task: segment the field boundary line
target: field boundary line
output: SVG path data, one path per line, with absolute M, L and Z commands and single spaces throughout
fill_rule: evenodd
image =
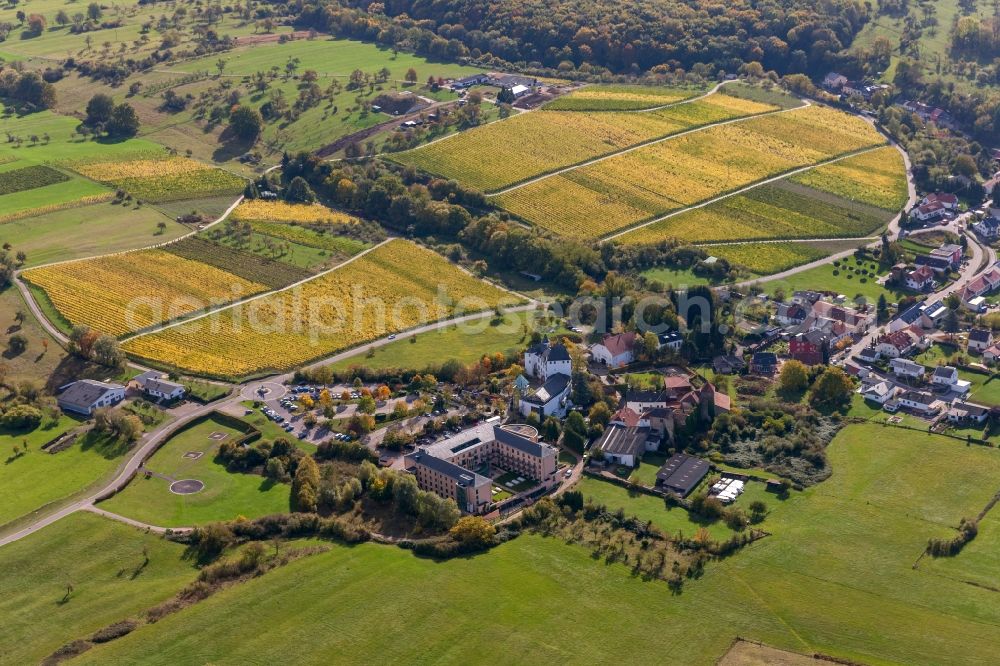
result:
M 811 170 L 887 147 L 885 143 L 879 145 L 855 150 L 826 160 L 790 170 L 755 182 L 743 187 L 684 208 L 676 210 L 629 227 L 597 239 L 601 243 L 609 241 L 640 229 L 663 221 L 675 216 L 713 204 L 717 202 L 746 192 Z M 848 240 L 852 237 L 836 238 L 835 240 Z M 719 244 L 705 241 L 704 244 Z
M 778 108 L 772 111 L 766 111 L 759 113 L 731 118 L 689 128 L 682 131 L 654 138 L 625 148 L 535 176 L 508 186 L 502 189 L 489 192 L 484 195 L 488 198 L 497 197 L 512 192 L 529 185 L 613 158 L 641 149 L 716 127 L 743 122 L 758 118 L 796 111 L 812 106 L 812 102 L 802 98 L 803 105 L 785 109 Z M 694 98 L 683 103 L 693 102 L 698 98 Z
M 814 243 L 848 241 L 869 241 L 878 240 L 881 236 L 865 236 L 862 237 L 809 238 L 771 238 L 755 240 L 731 240 L 714 242 L 708 241 L 692 243 L 691 245 L 695 247 L 705 247 L 735 245 L 755 244 L 798 243 Z
M 120 337 L 121 342 L 152 334 L 184 324 L 191 323 L 216 313 L 295 288 L 311 281 L 325 276 L 357 260 L 380 247 L 397 238 L 389 237 L 379 243 L 365 250 L 332 267 L 281 288 L 267 291 L 252 295 L 242 299 L 225 304 L 189 317 L 177 319 Z

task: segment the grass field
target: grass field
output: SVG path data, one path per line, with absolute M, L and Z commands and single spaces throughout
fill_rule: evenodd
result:
M 488 191 L 500 189 L 536 176 L 691 128 L 733 118 L 758 114 L 776 110 L 773 106 L 718 93 L 703 99 L 648 113 L 553 111 L 541 111 L 522 114 L 459 134 L 446 140 L 396 155 L 392 159 L 445 177 L 458 179 L 470 186 Z M 509 199 L 505 197 L 500 200 L 506 206 Z
M 0 469 L 0 525 L 10 522 L 49 503 L 63 499 L 95 484 L 114 470 L 127 450 L 127 445 L 91 435 L 78 439 L 69 449 L 53 454 L 42 452 L 41 446 L 78 424 L 77 420 L 64 416 L 55 427 L 47 430 L 39 429 L 27 434 L 0 432 L 0 458 L 5 462 Z M 23 448 L 24 441 L 28 442 L 29 453 L 16 458 L 11 457 L 14 445 Z
M 87 637 L 95 631 L 167 599 L 197 575 L 192 562 L 182 557 L 184 546 L 166 541 L 160 537 L 84 512 L 79 512 L 0 550 L 0 567 L 6 574 L 0 578 L 0 615 L 4 616 L 5 628 L 0 643 L 0 661 L 7 664 L 38 663 L 61 646 L 77 638 Z M 68 584 L 73 586 L 72 594 L 64 601 Z
M 780 288 L 788 295 L 797 290 L 818 288 L 844 295 L 851 299 L 858 295 L 862 296 L 869 302 L 875 303 L 881 294 L 885 294 L 889 302 L 896 302 L 905 292 L 889 289 L 877 283 L 875 279 L 869 276 L 862 282 L 860 277 L 853 273 L 835 268 L 831 263 L 804 270 L 782 279 L 767 282 L 765 288 L 771 293 Z M 846 261 L 854 262 L 853 257 Z M 870 266 L 872 262 L 868 262 L 865 266 Z
M 633 515 L 644 521 L 651 521 L 658 528 L 668 534 L 675 535 L 679 532 L 690 538 L 703 526 L 713 538 L 719 540 L 725 539 L 732 535 L 732 531 L 721 521 L 710 523 L 701 523 L 682 507 L 667 508 L 663 499 L 629 490 L 598 479 L 584 478 L 580 483 L 579 488 L 585 495 L 596 503 L 605 505 L 611 510 L 623 509 L 627 515 Z
M 777 175 L 884 142 L 884 138 L 859 118 L 823 107 L 813 106 L 725 125 L 714 126 L 587 165 L 515 188 L 497 197 L 497 203 L 528 222 L 559 234 L 588 239 L 599 238 L 621 229 L 702 202 Z M 780 215 L 762 227 L 749 221 L 766 202 L 752 201 L 756 189 L 719 205 L 742 205 L 744 221 L 735 220 L 731 234 L 728 225 L 721 230 L 700 220 L 686 225 L 682 214 L 625 235 L 623 242 L 649 242 L 673 235 L 688 240 L 732 240 L 802 234 L 803 225 L 814 234 L 860 235 L 877 224 L 865 218 L 853 224 L 852 218 L 841 214 L 833 221 L 824 219 L 824 203 L 811 203 L 809 210 L 827 225 L 808 219 L 784 224 Z M 686 238 L 690 231 L 707 231 L 713 235 Z M 711 212 L 700 208 L 688 214 L 703 217 Z
M 209 419 L 197 423 L 170 438 L 144 465 L 147 469 L 175 480 L 196 479 L 206 484 L 201 491 L 187 495 L 176 495 L 169 490 L 170 481 L 155 476 L 148 479 L 141 474 L 136 476 L 123 491 L 101 504 L 101 508 L 147 523 L 169 527 L 190 526 L 218 520 L 232 520 L 241 515 L 249 518 L 289 511 L 290 485 L 272 482 L 259 475 L 231 473 L 213 459 L 223 441 L 209 438 L 213 433 L 224 433 L 229 441 L 243 434 L 213 419 Z M 203 452 L 199 459 L 184 458 L 187 452 Z
M 468 364 L 479 360 L 483 355 L 507 351 L 526 346 L 530 338 L 530 331 L 538 327 L 533 323 L 535 315 L 528 313 L 512 313 L 505 315 L 503 324 L 493 325 L 489 315 L 476 327 L 449 327 L 416 336 L 416 342 L 404 339 L 376 348 L 373 357 L 362 351 L 350 358 L 339 361 L 330 367 L 340 370 L 358 366 L 374 369 L 397 368 L 421 369 L 431 366 L 437 366 L 452 359 Z
M 966 446 L 944 438 L 870 426 L 849 426 L 831 444 L 828 451 L 835 473 L 830 479 L 783 502 L 769 498 L 770 513 L 763 526 L 772 534 L 734 557 L 710 563 L 701 579 L 687 581 L 681 594 L 673 596 L 663 582 L 647 582 L 630 574 L 628 566 L 595 561 L 585 549 L 537 536 L 523 536 L 484 555 L 441 562 L 419 558 L 404 550 L 372 544 L 334 548 L 219 593 L 209 599 L 84 654 L 80 663 L 192 663 L 278 660 L 309 637 L 304 663 L 328 663 L 375 651 L 390 661 L 452 663 L 489 660 L 501 646 L 508 659 L 521 663 L 585 660 L 589 663 L 655 663 L 667 652 L 676 663 L 713 665 L 737 635 L 805 655 L 817 652 L 863 663 L 990 663 L 1000 632 L 1000 608 L 993 601 L 994 592 L 961 581 L 990 579 L 994 555 L 989 515 L 981 536 L 954 560 L 916 563 L 929 537 L 949 535 L 961 516 L 976 514 L 994 491 L 1000 460 L 997 451 Z M 95 612 L 43 626 L 63 642 L 111 621 Z M 47 553 L 64 553 L 51 545 L 55 526 L 31 538 Z M 13 647 L 23 662 L 42 648 L 20 640 Z M 60 560 L 72 572 L 91 557 Z M 580 617 L 605 617 L 600 632 Z M 167 553 L 153 557 L 153 565 L 172 567 Z M 45 583 L 58 594 L 64 573 Z M 486 603 L 491 621 L 483 622 L 476 612 Z M 38 556 L 29 540 L 17 547 Z M 490 580 L 490 593 L 483 601 L 483 580 Z
M 25 381 L 31 381 L 44 386 L 54 371 L 62 365 L 67 356 L 65 351 L 46 333 L 25 303 L 18 289 L 12 285 L 0 291 L 0 331 L 7 332 L 7 337 L 3 341 L 4 355 L 3 361 L 7 371 L 5 381 L 15 385 Z M 26 337 L 28 342 L 25 352 L 15 355 L 8 351 L 8 337 L 15 332 L 20 333 Z M 14 320 L 17 312 L 22 312 L 26 315 L 24 321 L 19 323 Z
M 345 266 L 299 286 L 218 313 L 187 326 L 169 328 L 153 334 L 131 338 L 124 346 L 127 352 L 157 363 L 180 367 L 189 372 L 222 378 L 243 376 L 268 369 L 286 369 L 386 335 L 449 316 L 459 311 L 467 314 L 517 302 L 521 299 L 460 271 L 437 254 L 404 240 L 393 240 Z M 244 320 L 254 322 L 253 326 L 243 325 Z
M 67 209 L 0 224 L 0 244 L 10 242 L 16 251 L 24 251 L 27 255 L 26 267 L 35 265 L 142 247 L 172 239 L 187 232 L 187 228 L 148 206 L 137 209 L 105 202 Z M 157 226 L 160 221 L 167 225 L 162 234 Z

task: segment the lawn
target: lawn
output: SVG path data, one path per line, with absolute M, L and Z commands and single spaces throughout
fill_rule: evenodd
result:
M 494 659 L 499 648 L 512 663 L 653 663 L 668 655 L 672 663 L 713 665 L 737 635 L 803 654 L 817 652 L 861 663 L 992 663 L 1000 633 L 1000 610 L 993 591 L 960 582 L 966 577 L 991 577 L 995 548 L 986 518 L 982 544 L 974 541 L 963 554 L 948 562 L 917 561 L 929 537 L 949 534 L 961 516 L 978 513 L 994 490 L 1000 464 L 997 451 L 964 446 L 942 437 L 898 432 L 872 425 L 847 427 L 827 449 L 835 474 L 825 482 L 783 501 L 769 500 L 770 514 L 762 526 L 772 534 L 739 554 L 709 564 L 703 577 L 687 581 L 681 594 L 673 596 L 665 584 L 630 575 L 630 566 L 597 561 L 585 549 L 537 536 L 524 535 L 483 555 L 436 562 L 400 549 L 372 544 L 334 548 L 221 592 L 207 600 L 82 655 L 80 663 L 278 662 L 295 648 L 306 663 L 331 663 L 377 652 L 381 659 L 400 662 L 477 663 Z M 483 580 L 490 580 L 489 623 L 481 620 Z M 601 632 L 580 617 L 605 617 Z M 616 487 L 586 479 L 583 488 Z M 631 510 L 639 505 L 626 496 L 618 498 Z
M 202 481 L 206 486 L 201 491 L 188 495 L 178 495 L 170 492 L 170 482 L 156 476 L 145 478 L 141 473 L 120 493 L 101 504 L 101 508 L 152 524 L 171 527 L 189 526 L 219 520 L 230 520 L 240 516 L 253 517 L 289 511 L 289 485 L 272 482 L 258 475 L 231 473 L 213 459 L 222 441 L 209 438 L 212 433 L 224 433 L 230 441 L 242 433 L 209 417 L 177 433 L 145 463 L 147 469 L 175 480 L 194 479 Z M 188 452 L 202 452 L 199 459 L 184 458 Z
M 333 363 L 331 367 L 338 370 L 345 370 L 353 366 L 362 366 L 373 369 L 400 368 L 423 369 L 429 367 L 438 367 L 446 361 L 454 359 L 466 364 L 477 361 L 484 355 L 525 347 L 530 341 L 530 332 L 536 328 L 536 316 L 532 313 L 507 313 L 502 324 L 493 325 L 489 314 L 478 324 L 448 327 L 393 342 L 376 349 L 372 357 L 364 350 L 359 350 L 358 355 Z
M 0 525 L 8 523 L 51 503 L 65 499 L 89 488 L 94 488 L 116 469 L 127 449 L 127 445 L 90 434 L 79 439 L 67 449 L 54 454 L 43 452 L 41 446 L 77 425 L 79 421 L 64 415 L 53 428 L 41 429 L 25 434 L 0 430 L 0 459 L 4 463 L 0 469 Z M 13 446 L 21 448 L 27 440 L 29 453 L 12 458 Z
M 659 282 L 666 286 L 672 286 L 676 288 L 713 284 L 708 277 L 695 275 L 691 269 L 678 269 L 661 267 L 644 270 L 641 275 L 650 280 L 654 280 Z
M 143 247 L 173 239 L 188 232 L 187 228 L 167 217 L 154 208 L 146 206 L 138 209 L 104 202 L 85 206 L 70 208 L 0 224 L 0 244 L 10 243 L 16 251 L 24 251 L 27 255 L 26 267 L 53 262 Z M 162 233 L 156 225 L 161 222 L 167 225 Z
M 651 521 L 654 526 L 666 533 L 675 535 L 679 532 L 689 537 L 694 535 L 700 527 L 705 527 L 713 539 L 722 540 L 731 537 L 733 533 L 723 522 L 704 523 L 695 518 L 682 507 L 667 507 L 663 499 L 642 493 L 634 492 L 606 481 L 585 476 L 576 487 L 588 498 L 596 503 L 605 505 L 612 511 L 622 508 L 626 515 L 634 516 L 644 521 Z
M 38 663 L 61 646 L 75 639 L 87 637 L 95 631 L 165 600 L 196 576 L 192 561 L 183 557 L 184 546 L 89 513 L 77 512 L 30 536 L 0 549 L 0 614 L 4 619 L 4 631 L 0 643 L 0 661 L 9 664 Z M 64 601 L 68 584 L 74 589 L 68 600 Z
M 11 286 L 0 291 L 0 331 L 5 332 L 0 338 L 4 350 L 2 362 L 6 367 L 7 372 L 5 381 L 12 386 L 26 380 L 45 385 L 52 374 L 67 358 L 66 352 L 46 333 L 25 303 L 17 287 Z M 27 338 L 28 343 L 25 351 L 14 356 L 8 349 L 8 339 L 12 333 L 19 333 Z M 23 312 L 26 318 L 18 324 L 15 319 L 18 312 Z
M 517 493 L 525 491 L 538 486 L 538 481 L 533 479 L 527 478 L 517 472 L 508 472 L 494 479 L 494 485 L 499 488 L 508 492 Z M 525 479 L 522 481 L 518 481 L 519 478 Z
M 842 294 L 853 300 L 859 294 L 869 302 L 876 302 L 883 293 L 890 302 L 896 302 L 905 292 L 886 289 L 884 286 L 877 284 L 874 278 L 868 277 L 864 283 L 860 282 L 861 278 L 855 274 L 834 268 L 831 263 L 802 271 L 780 280 L 766 282 L 766 289 L 772 294 L 780 288 L 788 295 L 794 291 L 808 289 L 830 291 Z M 847 260 L 853 262 L 853 257 Z M 832 274 L 838 270 L 838 275 Z
M 639 465 L 628 479 L 632 482 L 650 487 L 654 486 L 656 482 L 656 475 L 666 460 L 668 456 L 655 452 L 648 452 L 643 455 Z

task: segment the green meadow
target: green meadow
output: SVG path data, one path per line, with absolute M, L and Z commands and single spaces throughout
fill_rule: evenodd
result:
M 101 504 L 101 508 L 147 523 L 167 527 L 183 527 L 221 520 L 233 520 L 240 516 L 251 518 L 289 511 L 290 488 L 287 484 L 275 483 L 259 475 L 231 473 L 214 459 L 221 443 L 239 437 L 240 432 L 211 417 L 186 428 L 169 439 L 145 464 L 146 469 L 175 480 L 195 479 L 204 482 L 204 489 L 192 494 L 178 495 L 170 491 L 171 482 L 157 476 L 146 478 L 141 474 L 137 475 L 123 491 Z M 199 451 L 202 456 L 192 459 L 184 455 Z M 223 439 L 211 439 L 212 434 L 225 435 Z
M 1000 609 L 993 590 L 963 582 L 969 570 L 989 576 L 991 535 L 950 561 L 931 562 L 921 556 L 928 538 L 951 535 L 960 518 L 980 511 L 998 487 L 1000 453 L 931 435 L 906 436 L 873 424 L 845 428 L 828 449 L 834 473 L 830 479 L 782 502 L 773 500 L 764 527 L 771 535 L 730 558 L 710 563 L 703 578 L 687 581 L 681 593 L 673 596 L 665 584 L 633 577 L 626 565 L 596 562 L 584 548 L 537 536 L 522 536 L 483 555 L 440 562 L 419 558 L 404 550 L 375 545 L 339 547 L 265 575 L 83 655 L 83 663 L 180 663 L 276 661 L 307 640 L 311 650 L 298 656 L 306 663 L 346 662 L 376 651 L 382 659 L 407 662 L 464 663 L 492 660 L 499 649 L 513 663 L 585 662 L 714 664 L 737 635 L 804 654 L 818 652 L 863 663 L 992 663 L 1000 633 Z M 246 626 L 266 626 L 268 631 L 246 632 Z M 956 567 L 947 575 L 938 569 Z

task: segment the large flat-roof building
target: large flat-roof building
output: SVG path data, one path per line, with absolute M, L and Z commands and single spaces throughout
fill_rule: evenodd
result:
M 492 483 L 490 479 L 448 461 L 436 457 L 421 448 L 406 458 L 412 465 L 410 469 L 414 475 L 420 488 L 446 498 L 454 499 L 461 510 L 467 513 L 480 513 L 486 510 L 491 502 Z
M 672 492 L 682 497 L 686 497 L 701 481 L 707 474 L 709 470 L 708 462 L 700 458 L 682 453 L 676 453 L 666 461 L 657 474 L 656 485 L 664 489 Z
M 488 474 L 495 467 L 538 481 L 541 485 L 550 486 L 556 484 L 557 451 L 553 446 L 537 441 L 537 437 L 528 437 L 493 423 L 485 423 L 465 430 L 453 436 L 420 449 L 406 458 L 407 468 L 413 470 L 421 488 L 435 492 L 445 497 L 455 497 L 457 492 L 439 475 L 444 474 L 456 484 L 460 478 L 459 471 L 428 462 L 428 458 L 442 461 L 466 473 L 487 480 L 485 495 L 488 505 L 490 494 L 489 478 L 471 470 L 484 470 Z M 487 508 L 481 503 L 475 504 L 475 509 L 469 509 L 459 503 L 460 508 L 472 514 Z M 476 488 L 477 499 L 481 482 L 474 478 L 466 487 Z M 421 469 L 430 466 L 430 471 Z M 429 485 L 424 485 L 423 477 Z

